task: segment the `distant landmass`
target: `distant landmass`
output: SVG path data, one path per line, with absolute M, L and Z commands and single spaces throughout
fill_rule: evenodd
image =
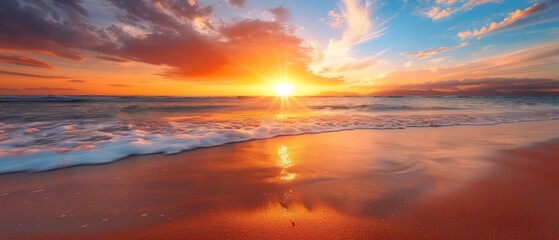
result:
M 346 92 L 326 91 L 322 92 L 321 92 L 315 96 L 333 97 L 348 97 L 365 96 L 357 93 L 347 92 Z
M 496 90 L 488 89 L 460 90 L 462 91 L 451 91 L 423 90 L 409 90 L 398 89 L 394 90 L 388 90 L 378 91 L 366 94 L 360 94 L 348 92 L 325 91 L 318 94 L 317 96 L 339 96 L 344 97 L 367 96 L 559 96 L 559 92 L 547 91 L 530 91 L 522 90 L 524 91 L 501 92 Z

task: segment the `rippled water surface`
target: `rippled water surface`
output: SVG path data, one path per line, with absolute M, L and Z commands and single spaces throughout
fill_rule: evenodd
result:
M 173 97 L 0 97 L 0 173 L 20 171 L 38 171 L 82 164 L 90 164 L 110 162 L 130 155 L 156 153 L 160 152 L 170 154 L 196 148 L 220 145 L 227 143 L 285 135 L 356 129 L 398 129 L 410 127 L 433 127 L 459 125 L 489 125 L 503 123 L 559 119 L 559 98 L 547 97 L 473 97 L 463 98 L 453 97 L 431 98 L 414 97 L 392 98 L 359 97 L 351 98 L 323 97 L 303 97 L 283 99 L 269 98 L 195 98 Z

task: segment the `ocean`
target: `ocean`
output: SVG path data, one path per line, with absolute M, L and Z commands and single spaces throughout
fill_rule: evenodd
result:
M 505 123 L 552 120 L 559 119 L 559 98 L 555 97 L 292 97 L 288 98 L 260 97 L 131 97 L 109 96 L 98 97 L 88 96 L 1 96 L 0 101 L 0 173 L 28 171 L 32 172 L 49 170 L 77 165 L 107 163 L 133 155 L 160 153 L 171 154 L 198 148 L 222 145 L 228 143 L 288 135 L 358 129 L 402 129 L 412 127 L 440 127 L 458 125 L 489 125 Z

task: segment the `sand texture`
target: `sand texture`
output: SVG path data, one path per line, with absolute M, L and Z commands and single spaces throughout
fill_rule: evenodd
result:
M 130 157 L 111 164 L 75 167 L 40 173 L 20 173 L 0 175 L 0 239 L 314 239 L 559 239 L 559 123 L 555 121 L 487 126 L 464 126 L 433 128 L 414 128 L 398 130 L 358 130 L 282 137 L 251 141 L 195 150 L 175 155 L 151 155 Z

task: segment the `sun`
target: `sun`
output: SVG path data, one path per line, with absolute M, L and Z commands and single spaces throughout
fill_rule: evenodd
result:
M 277 95 L 277 96 L 284 97 L 290 96 L 295 89 L 295 88 L 292 84 L 285 82 L 280 82 L 274 86 L 274 89 Z

